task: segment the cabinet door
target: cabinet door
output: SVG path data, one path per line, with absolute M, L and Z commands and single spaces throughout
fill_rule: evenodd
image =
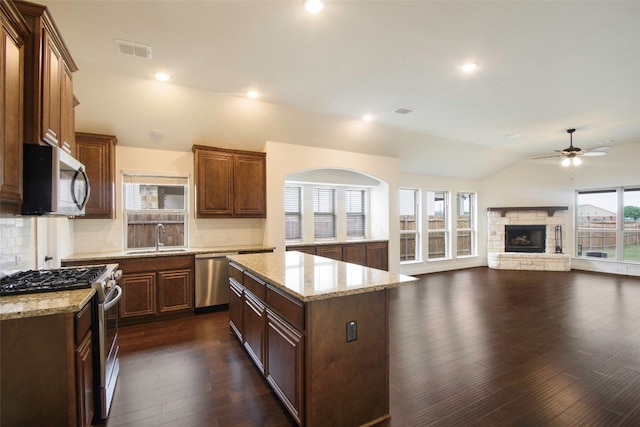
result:
M 54 145 L 59 145 L 59 141 L 61 128 L 62 84 L 62 57 L 58 50 L 55 46 L 49 34 L 45 31 L 43 35 L 44 39 L 43 47 L 44 49 L 44 57 L 42 83 L 42 105 L 41 134 L 43 139 L 47 142 Z
M 264 348 L 265 326 L 265 305 L 251 293 L 245 291 L 244 296 L 244 307 L 243 311 L 244 321 L 244 345 L 247 351 L 260 371 L 264 374 Z
M 366 266 L 366 247 L 365 243 L 352 243 L 343 245 L 343 261 L 360 265 Z
M 196 216 L 204 218 L 209 217 L 232 216 L 232 201 L 231 197 L 233 181 L 233 155 L 222 152 L 195 149 L 195 158 Z
M 229 318 L 230 330 L 240 339 L 241 343 L 243 339 L 243 332 L 244 328 L 243 323 L 243 292 L 242 287 L 236 284 L 234 280 L 230 278 L 230 285 Z
M 146 273 L 124 274 L 120 281 L 120 285 L 123 291 L 123 295 L 119 304 L 120 319 L 138 318 L 148 316 L 154 316 L 156 312 L 156 274 L 152 272 Z
M 85 215 L 76 218 L 81 219 L 115 219 L 115 146 L 117 142 L 117 137 L 110 135 L 101 135 L 85 133 L 77 133 L 75 137 L 76 155 L 77 159 L 85 165 L 91 188 L 90 196 L 85 209 Z
M 264 153 L 256 153 L 255 155 L 245 154 L 236 154 L 234 160 L 233 209 L 234 216 L 241 217 L 266 217 L 266 161 Z
M 298 423 L 303 419 L 303 374 L 304 346 L 302 334 L 293 328 L 267 309 L 266 363 L 265 372 L 267 381 Z
M 61 105 L 60 109 L 61 113 L 61 130 L 60 137 L 61 147 L 71 154 L 72 156 L 76 157 L 75 142 L 75 122 L 74 99 L 72 73 L 66 66 L 62 65 L 61 88 Z
M 191 270 L 177 270 L 175 271 L 162 271 L 158 272 L 158 313 L 163 314 L 173 312 L 188 310 L 193 310 L 194 306 L 193 301 L 194 290 L 193 290 Z
M 0 74 L 0 121 L 3 125 L 0 129 L 0 153 L 2 157 L 0 161 L 0 213 L 19 213 L 22 200 L 22 147 L 23 141 L 22 134 L 23 66 L 23 49 L 13 37 L 6 31 L 4 27 L 0 27 L 0 35 L 2 39 L 2 46 L 0 50 L 0 63 L 2 74 Z
M 343 257 L 342 245 L 318 245 L 316 249 L 316 255 L 319 256 L 330 258 L 335 260 L 342 261 Z
M 375 268 L 382 270 L 388 270 L 388 242 L 373 242 L 366 244 L 367 256 L 367 267 Z
M 78 426 L 87 427 L 91 427 L 94 414 L 94 393 L 93 370 L 92 343 L 92 335 L 90 330 L 77 348 L 75 353 L 76 377 L 76 386 L 77 416 Z

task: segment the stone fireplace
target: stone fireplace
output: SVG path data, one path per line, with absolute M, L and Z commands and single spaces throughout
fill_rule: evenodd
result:
M 567 271 L 571 269 L 569 254 L 556 253 L 559 249 L 561 253 L 563 248 L 556 248 L 561 243 L 555 241 L 555 231 L 557 226 L 565 227 L 567 223 L 567 213 L 568 207 L 556 206 L 552 207 L 532 207 L 488 208 L 488 238 L 487 247 L 489 267 L 494 269 Z

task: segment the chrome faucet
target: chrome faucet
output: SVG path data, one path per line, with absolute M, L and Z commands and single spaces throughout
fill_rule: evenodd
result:
M 163 224 L 159 222 L 156 226 L 155 231 L 155 250 L 158 251 L 160 246 L 165 246 L 163 245 L 165 244 L 160 242 L 160 238 L 166 235 L 165 228 Z

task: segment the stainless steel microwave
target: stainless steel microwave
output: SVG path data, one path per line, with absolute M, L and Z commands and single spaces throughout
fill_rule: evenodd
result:
M 86 173 L 85 166 L 66 152 L 57 147 L 46 145 L 24 144 L 23 183 L 23 194 L 22 215 L 54 215 L 75 216 L 84 215 L 86 205 L 90 192 L 90 184 Z

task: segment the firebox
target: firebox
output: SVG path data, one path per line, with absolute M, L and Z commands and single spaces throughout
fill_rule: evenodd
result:
M 546 229 L 546 225 L 505 225 L 505 252 L 545 253 Z

